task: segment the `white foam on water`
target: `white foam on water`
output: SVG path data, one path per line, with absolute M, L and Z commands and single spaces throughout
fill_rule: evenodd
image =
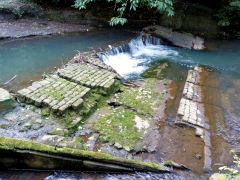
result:
M 152 44 L 147 39 L 144 43 L 141 37 L 137 37 L 139 38 L 134 39 L 128 44 L 129 48 L 129 52 L 124 52 L 117 48 L 114 52 L 116 53 L 110 53 L 103 56 L 102 58 L 105 63 L 113 68 L 122 76 L 126 78 L 131 74 L 135 74 L 139 75 L 147 68 L 145 63 L 149 63 L 151 61 L 161 58 L 169 58 L 178 56 L 178 52 L 171 49 L 166 46 L 162 45 L 161 44 L 160 39 L 159 42 L 158 40 L 156 45 Z
M 108 65 L 110 66 L 118 72 L 121 76 L 126 77 L 130 74 L 137 73 L 135 74 L 139 74 L 144 71 L 145 67 L 143 66 L 139 66 L 140 63 L 146 61 L 142 59 L 138 59 L 133 57 L 128 53 L 120 53 L 116 55 L 111 55 L 104 58 L 104 62 Z

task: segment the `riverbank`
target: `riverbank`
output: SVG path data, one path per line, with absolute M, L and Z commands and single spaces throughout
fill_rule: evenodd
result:
M 33 19 L 18 19 L 20 20 L 1 21 L 0 24 L 0 39 L 1 39 L 22 38 L 32 36 L 43 36 L 57 34 L 62 34 L 72 32 L 86 32 L 94 30 L 96 28 L 87 25 L 83 25 L 69 24 L 56 22 L 52 21 L 48 21 Z

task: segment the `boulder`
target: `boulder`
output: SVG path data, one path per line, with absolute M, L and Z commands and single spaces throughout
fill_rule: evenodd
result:
M 162 26 L 150 26 L 152 27 L 148 27 L 144 28 L 144 31 L 162 39 L 175 46 L 181 47 L 184 48 L 199 50 L 201 50 L 205 48 L 204 45 L 204 40 L 201 38 L 197 36 L 195 36 L 190 33 L 181 32 L 171 31 L 173 30 Z
M 11 95 L 10 94 L 7 90 L 0 88 L 0 112 L 14 107 L 14 102 Z

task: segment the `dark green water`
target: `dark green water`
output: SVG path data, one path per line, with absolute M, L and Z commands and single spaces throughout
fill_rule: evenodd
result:
M 49 72 L 58 66 L 67 61 L 77 53 L 77 50 L 82 51 L 86 51 L 90 50 L 107 45 L 122 41 L 135 36 L 131 33 L 120 31 L 110 31 L 100 31 L 80 33 L 76 33 L 70 34 L 63 36 L 55 36 L 40 38 L 36 38 L 4 42 L 0 42 L 0 85 L 13 77 L 13 76 L 17 75 L 17 77 L 14 81 L 15 84 L 25 81 L 33 80 L 39 78 L 43 72 Z

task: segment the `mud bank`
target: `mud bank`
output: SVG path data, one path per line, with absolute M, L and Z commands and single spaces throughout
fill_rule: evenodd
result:
M 32 36 L 44 36 L 54 34 L 63 34 L 69 32 L 82 32 L 91 31 L 96 29 L 87 25 L 80 25 L 68 24 L 51 21 L 38 20 L 24 19 L 18 19 L 20 20 L 4 21 L 0 22 L 0 39 L 17 38 L 22 38 Z

